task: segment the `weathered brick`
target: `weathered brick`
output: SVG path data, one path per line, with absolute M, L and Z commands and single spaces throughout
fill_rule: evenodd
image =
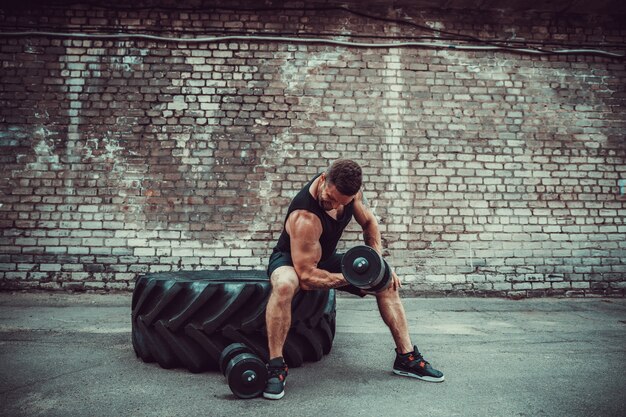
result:
M 138 257 L 149 256 L 153 256 L 157 253 L 156 252 L 154 248 L 135 248 L 133 254 L 133 255 Z
M 277 43 L 159 44 L 146 49 L 128 47 L 121 56 L 111 41 L 63 40 L 45 48 L 46 62 L 57 62 L 61 67 L 35 65 L 23 39 L 0 39 L 0 53 L 10 55 L 0 91 L 2 101 L 0 137 L 2 176 L 15 182 L 5 189 L 0 213 L 2 279 L 21 280 L 24 288 L 70 288 L 49 280 L 80 279 L 77 289 L 132 289 L 134 274 L 150 271 L 221 267 L 264 269 L 291 197 L 332 159 L 349 155 L 363 163 L 366 193 L 383 232 L 383 245 L 412 290 L 487 293 L 507 292 L 512 297 L 560 293 L 571 297 L 619 287 L 624 271 L 626 196 L 620 174 L 626 171 L 624 148 L 619 132 L 623 131 L 625 99 L 615 86 L 626 83 L 622 66 L 583 56 L 565 60 L 475 51 L 469 67 L 465 51 L 442 54 L 436 49 L 371 50 L 350 48 L 340 58 L 331 47 L 320 54 L 319 45 L 291 45 L 276 53 Z M 556 28 L 549 13 L 502 14 L 429 10 L 407 11 L 414 22 L 440 21 L 449 29 L 480 36 L 487 32 L 505 37 L 512 26 L 520 38 L 585 43 L 589 26 L 598 37 L 622 38 L 620 24 L 611 16 L 578 17 L 576 28 L 566 19 Z M 104 19 L 95 9 L 67 7 L 63 12 L 44 6 L 16 13 L 10 10 L 1 18 L 20 24 L 86 25 L 107 33 L 111 21 L 134 30 L 158 30 L 149 10 L 113 11 Z M 292 31 L 292 23 L 280 13 L 259 14 L 249 10 L 229 10 L 218 15 L 182 13 L 173 18 L 163 15 L 157 24 L 175 27 L 225 27 L 244 32 L 255 30 Z M 371 25 L 364 16 L 347 21 L 340 12 L 307 15 L 307 25 L 321 31 L 385 35 L 393 29 L 386 22 Z M 362 242 L 361 230 L 354 223 L 344 236 L 343 248 Z M 409 27 L 406 36 L 422 34 Z M 421 268 L 438 269 L 425 275 Z

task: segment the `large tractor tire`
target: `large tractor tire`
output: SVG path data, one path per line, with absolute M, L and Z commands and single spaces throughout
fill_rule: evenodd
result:
M 227 345 L 237 342 L 247 344 L 263 361 L 268 361 L 267 335 L 265 321 L 265 312 L 271 289 L 270 283 L 264 271 L 188 271 L 180 272 L 146 274 L 137 279 L 132 299 L 132 342 L 136 355 L 145 362 L 156 362 L 163 368 L 183 367 L 194 373 L 219 369 L 219 358 L 222 351 Z M 285 360 L 290 367 L 300 367 L 304 361 L 317 361 L 330 352 L 335 334 L 335 290 L 298 291 L 292 303 L 292 324 L 284 348 Z

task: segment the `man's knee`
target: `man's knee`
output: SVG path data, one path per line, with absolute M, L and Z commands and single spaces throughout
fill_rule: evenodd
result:
M 379 299 L 392 300 L 397 301 L 395 300 L 400 300 L 400 297 L 398 289 L 394 289 L 391 285 L 390 287 L 382 291 L 376 293 L 375 296 Z
M 291 300 L 299 288 L 299 281 L 297 275 L 292 267 L 281 267 L 272 273 L 271 280 L 273 294 L 276 294 L 282 301 Z

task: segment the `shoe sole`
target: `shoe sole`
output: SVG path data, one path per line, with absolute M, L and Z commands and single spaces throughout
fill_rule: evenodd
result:
M 263 397 L 267 399 L 276 400 L 283 398 L 285 394 L 284 387 L 286 386 L 286 382 L 285 380 L 283 387 L 283 391 L 277 394 L 263 392 Z
M 278 394 L 266 393 L 264 391 L 263 396 L 263 397 L 267 399 L 276 400 L 280 399 L 284 397 L 285 391 L 282 391 L 282 392 Z
M 427 376 L 421 376 L 411 373 L 394 369 L 393 372 L 395 374 L 401 376 L 416 378 L 425 381 L 430 382 L 434 382 L 436 383 L 445 381 L 445 377 L 443 376 L 439 378 Z

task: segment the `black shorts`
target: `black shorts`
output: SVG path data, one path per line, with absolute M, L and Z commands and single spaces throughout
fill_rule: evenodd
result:
M 286 252 L 274 251 L 270 257 L 267 270 L 268 277 L 271 277 L 272 273 L 278 268 L 284 266 L 293 266 L 293 264 L 290 253 Z M 341 273 L 341 260 L 343 255 L 336 252 L 328 259 L 318 264 L 318 268 L 333 273 Z M 362 297 L 366 295 L 358 288 L 351 284 L 336 288 L 336 290 L 343 291 Z

